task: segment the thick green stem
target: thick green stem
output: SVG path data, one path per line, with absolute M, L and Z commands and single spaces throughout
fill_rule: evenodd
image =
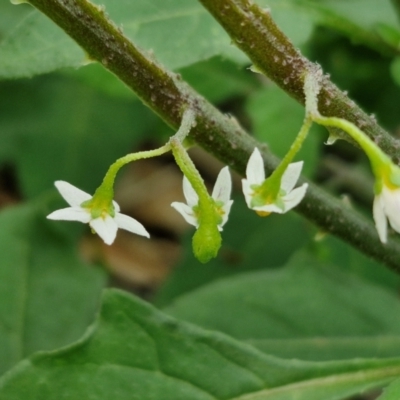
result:
M 193 139 L 209 152 L 243 175 L 246 169 L 246 163 L 255 146 L 261 150 L 264 158 L 266 173 L 271 174 L 278 164 L 278 159 L 246 133 L 234 119 L 222 114 L 202 97 L 196 93 L 176 75 L 167 71 L 143 54 L 95 7 L 85 0 L 30 0 L 31 4 L 38 8 L 69 34 L 92 58 L 100 62 L 134 90 L 145 103 L 175 129 L 180 127 L 183 110 L 190 108 L 196 113 L 196 125 L 191 132 Z M 306 196 L 296 209 L 322 229 L 343 239 L 362 251 L 400 272 L 400 240 L 391 238 L 385 246 L 381 244 L 373 224 L 360 214 L 343 206 L 341 202 L 310 183 Z M 331 104 L 335 104 L 336 109 L 348 102 L 344 115 L 338 115 L 345 118 L 352 106 L 350 100 L 338 91 L 332 92 L 338 98 L 330 98 Z M 366 120 L 366 124 L 363 128 L 372 136 L 381 131 L 371 119 Z M 293 86 L 290 70 L 287 83 L 296 90 L 297 96 L 301 98 L 302 82 Z M 254 36 L 254 29 L 246 18 L 242 21 L 247 25 L 247 32 L 250 37 Z M 271 46 L 261 45 L 260 52 L 267 52 Z M 242 36 L 246 36 L 240 23 L 236 27 Z M 221 4 L 221 0 L 213 0 L 209 3 Z M 252 47 L 259 46 L 261 41 L 257 40 Z M 358 116 L 356 111 L 351 120 Z M 282 82 L 285 78 L 278 74 Z
M 261 8 L 250 0 L 199 0 L 211 13 L 224 28 L 238 47 L 247 54 L 258 70 L 262 72 L 270 78 L 286 92 L 301 103 L 305 102 L 303 88 L 305 72 L 315 68 L 312 63 L 304 57 L 300 53 L 274 22 L 269 11 Z M 319 97 L 318 109 L 324 116 L 332 116 L 348 120 L 364 131 L 372 140 L 376 140 L 383 151 L 387 154 L 396 162 L 400 162 L 400 154 L 398 142 L 378 125 L 375 119 L 364 112 L 330 81 L 329 77 L 323 76 L 321 80 L 321 91 Z

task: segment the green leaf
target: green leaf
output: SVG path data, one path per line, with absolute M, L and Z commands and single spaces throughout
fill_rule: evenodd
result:
M 194 257 L 191 248 L 191 242 L 192 232 L 184 237 L 184 244 L 185 253 L 181 261 L 158 292 L 155 299 L 157 305 L 164 306 L 179 296 L 217 279 L 254 270 L 268 268 L 275 268 L 286 263 L 293 253 L 310 240 L 310 234 L 307 224 L 293 213 L 282 215 L 272 215 L 266 218 L 261 218 L 255 213 L 249 210 L 242 197 L 235 198 L 228 222 L 224 227 L 222 247 L 217 258 L 204 265 L 200 264 Z M 260 259 L 267 259 L 267 263 L 260 263 Z M 286 240 L 281 240 L 284 236 Z
M 0 373 L 4 372 L 20 360 L 39 350 L 51 350 L 70 343 L 78 339 L 93 319 L 102 288 L 105 282 L 104 274 L 83 264 L 75 253 L 74 246 L 61 231 L 56 231 L 52 224 L 44 219 L 47 211 L 43 201 L 32 204 L 18 206 L 2 211 L 0 215 L 0 298 Z
M 379 284 L 398 293 L 400 286 L 400 275 L 384 266 L 373 259 L 368 257 L 355 249 L 350 245 L 331 235 L 327 235 L 319 241 L 313 244 L 313 252 L 322 263 L 330 263 L 345 271 L 352 272 L 365 279 L 368 279 L 371 283 Z
M 383 394 L 377 399 L 380 400 L 398 400 L 400 397 L 400 379 L 398 379 L 390 385 L 385 389 Z
M 108 290 L 104 296 L 102 310 L 97 322 L 80 341 L 74 345 L 59 351 L 38 354 L 22 362 L 0 380 L 0 397 L 10 400 L 51 399 L 63 400 L 74 399 L 164 400 L 210 400 L 215 399 L 282 400 L 294 397 L 299 400 L 333 400 L 388 383 L 400 373 L 400 360 L 361 360 L 331 363 L 317 363 L 283 360 L 263 354 L 252 347 L 234 340 L 220 333 L 208 331 L 178 321 L 161 313 L 148 304 L 123 292 Z
M 198 92 L 210 101 L 214 103 L 241 96 L 245 96 L 256 90 L 259 86 L 259 82 L 256 75 L 247 68 L 242 67 L 231 61 L 215 57 L 209 60 L 195 64 L 189 67 L 184 68 L 179 71 L 184 79 Z
M 65 180 L 90 193 L 99 185 L 110 164 L 120 157 L 130 152 L 133 146 L 147 131 L 152 129 L 158 120 L 144 105 L 135 100 L 114 98 L 76 81 L 55 75 L 51 75 L 28 81 L 7 81 L 0 83 L 0 108 L 2 112 L 0 123 L 0 137 L 3 145 L 0 149 L 0 162 L 15 163 L 23 194 L 28 197 L 33 197 L 52 187 L 55 180 Z
M 299 131 L 304 119 L 304 108 L 276 86 L 270 86 L 261 89 L 248 98 L 246 105 L 246 109 L 251 119 L 255 136 L 261 141 L 266 143 L 273 153 L 282 158 L 286 154 Z M 315 170 L 319 155 L 319 145 L 326 135 L 320 133 L 325 131 L 319 127 L 314 126 L 311 130 L 299 153 L 296 156 L 296 160 L 304 160 L 303 173 L 307 176 L 311 176 Z
M 290 20 L 292 25 L 296 26 L 299 20 L 301 25 L 311 24 L 322 25 L 331 28 L 345 35 L 355 43 L 368 46 L 379 52 L 390 54 L 399 54 L 399 43 L 397 39 L 400 33 L 396 16 L 390 0 L 380 0 L 378 8 L 375 0 L 355 0 L 349 1 L 327 0 L 258 0 L 259 5 L 270 6 L 272 10 L 272 15 L 274 18 L 274 10 L 278 13 L 280 9 L 287 9 L 287 14 L 290 9 Z
M 266 353 L 280 357 L 290 359 L 295 358 L 303 360 L 318 361 L 343 360 L 357 358 L 373 358 L 400 357 L 400 336 L 377 336 L 375 337 L 337 337 L 329 338 L 323 337 L 292 339 L 270 339 L 248 340 L 249 343 Z
M 141 48 L 154 51 L 157 59 L 169 68 L 175 69 L 183 67 L 211 57 L 220 54 L 241 62 L 245 61 L 246 57 L 231 44 L 227 35 L 199 3 L 182 0 L 156 0 L 136 2 L 106 0 L 102 2 L 111 18 L 117 25 L 123 26 L 124 34 Z M 64 67 L 71 66 L 75 67 L 84 65 L 87 61 L 82 50 L 58 27 L 46 17 L 38 11 L 34 10 L 26 17 L 24 9 L 18 24 L 6 33 L 0 43 L 0 77 L 5 78 L 25 77 L 48 72 Z M 7 7 L 15 7 L 9 3 Z M 17 7 L 29 7 L 24 5 Z
M 137 1 L 119 0 L 121 1 L 104 0 L 101 4 L 105 6 L 110 18 L 118 25 L 122 26 L 126 36 L 141 48 L 153 52 L 158 60 L 170 69 L 180 68 L 221 55 L 242 64 L 247 61 L 247 57 L 231 44 L 229 37 L 219 25 L 198 2 L 183 0 L 157 0 Z M 68 66 L 83 66 L 87 61 L 81 49 L 65 34 L 42 14 L 34 10 L 26 17 L 28 5 L 20 5 L 23 11 L 13 27 L 4 32 L 3 38 L 0 42 L 0 78 L 11 78 L 32 76 Z M 296 45 L 304 44 L 312 29 L 309 19 L 286 7 L 278 7 L 276 14 L 277 19 Z M 8 8 L 15 7 L 7 3 Z M 293 25 L 293 18 L 297 20 Z
M 46 73 L 65 67 L 76 67 L 84 65 L 88 62 L 82 49 L 68 36 L 57 26 L 50 20 L 27 4 L 23 4 L 18 6 L 21 10 L 18 23 L 15 17 L 15 25 L 4 34 L 0 42 L 0 78 L 8 78 L 30 77 L 34 75 Z M 16 6 L 8 3 L 9 9 Z
M 358 337 L 380 335 L 400 335 L 400 303 L 396 295 L 380 287 L 366 282 L 351 274 L 343 273 L 328 264 L 324 264 L 304 253 L 297 253 L 285 268 L 277 270 L 268 270 L 244 274 L 215 282 L 186 295 L 181 296 L 165 309 L 167 313 L 209 329 L 219 330 L 240 339 L 282 339 L 320 337 Z

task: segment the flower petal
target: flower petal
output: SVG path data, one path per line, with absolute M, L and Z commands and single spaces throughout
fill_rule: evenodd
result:
M 116 237 L 118 226 L 115 220 L 108 214 L 105 218 L 101 217 L 91 220 L 89 224 L 93 229 L 101 238 L 106 244 L 111 245 L 114 241 Z
M 251 187 L 251 185 L 248 180 L 244 179 L 242 179 L 242 188 L 246 203 L 249 208 L 252 209 L 252 208 L 251 204 L 254 190 Z
M 87 223 L 90 221 L 91 217 L 90 213 L 84 209 L 80 207 L 70 207 L 58 210 L 57 210 L 53 212 L 47 216 L 47 219 L 57 220 L 78 221 L 83 223 Z
M 218 226 L 219 230 L 222 231 L 222 227 L 224 226 L 228 219 L 231 207 L 233 203 L 233 200 L 228 200 L 222 207 L 223 212 L 222 217 L 222 221 Z
M 301 186 L 293 190 L 287 195 L 282 198 L 282 200 L 284 203 L 284 208 L 285 206 L 284 212 L 286 212 L 297 206 L 302 200 L 303 199 L 307 189 L 308 185 L 307 183 L 306 183 Z
M 293 163 L 289 164 L 289 165 L 286 170 L 282 176 L 281 185 L 281 189 L 286 192 L 287 195 L 292 189 L 293 189 L 297 182 L 301 173 L 301 172 L 303 165 L 303 161 Z
M 70 184 L 70 183 L 63 181 L 56 181 L 55 184 L 56 187 L 62 196 L 67 202 L 71 207 L 76 207 L 80 206 L 83 202 L 88 200 L 92 198 L 92 196 Z
M 224 203 L 228 202 L 230 198 L 232 185 L 231 177 L 228 165 L 227 167 L 222 168 L 218 176 L 213 189 L 212 196 L 213 200 L 221 201 Z
M 179 212 L 188 223 L 196 227 L 197 228 L 199 224 L 197 218 L 194 213 L 191 207 L 184 203 L 178 202 L 173 202 L 171 205 L 175 210 Z
M 270 203 L 263 206 L 253 207 L 252 209 L 256 211 L 261 211 L 269 213 L 276 213 L 281 214 L 285 212 L 286 211 L 279 207 L 274 203 Z
M 189 207 L 193 208 L 192 207 L 198 204 L 198 196 L 188 179 L 184 175 L 183 180 L 183 190 L 186 201 Z
M 118 226 L 120 228 L 136 234 L 144 236 L 149 238 L 150 236 L 149 234 L 142 224 L 135 219 L 129 216 L 120 213 L 116 213 L 114 219 Z
M 392 228 L 396 231 L 400 233 L 400 189 L 392 190 L 384 186 L 382 190 L 382 193 L 380 197 L 380 201 L 381 207 L 386 215 Z
M 248 161 L 246 169 L 246 177 L 250 185 L 256 184 L 259 185 L 265 180 L 264 162 L 260 152 L 257 147 L 255 148 Z
M 120 212 L 120 208 L 119 204 L 115 201 L 113 199 L 112 204 L 113 204 L 115 213 L 119 213 Z
M 381 242 L 386 244 L 387 240 L 387 219 L 384 210 L 383 204 L 383 200 L 381 196 L 377 195 L 374 199 L 373 208 L 373 216 L 378 234 Z

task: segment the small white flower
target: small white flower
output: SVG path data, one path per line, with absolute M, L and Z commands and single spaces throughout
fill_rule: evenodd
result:
M 149 238 L 149 234 L 141 223 L 134 219 L 126 215 L 120 213 L 120 206 L 113 200 L 114 212 L 115 216 L 111 216 L 107 210 L 102 210 L 99 217 L 93 218 L 91 209 L 82 206 L 83 203 L 93 198 L 92 196 L 75 187 L 67 182 L 63 181 L 56 181 L 55 185 L 62 196 L 70 206 L 70 207 L 54 211 L 46 217 L 49 219 L 56 220 L 61 220 L 78 221 L 84 223 L 88 223 L 91 227 L 102 239 L 106 244 L 111 245 L 115 240 L 118 228 L 123 229 Z
M 382 243 L 387 243 L 387 220 L 389 220 L 390 225 L 396 232 L 400 233 L 400 188 L 393 190 L 384 185 L 383 185 L 381 193 L 375 196 L 373 207 L 373 215 L 379 237 Z
M 216 203 L 218 211 L 221 216 L 221 221 L 218 225 L 219 232 L 222 230 L 223 225 L 227 222 L 229 213 L 233 202 L 230 198 L 231 192 L 231 178 L 228 167 L 224 167 L 220 172 L 218 176 L 212 192 L 212 197 Z M 196 213 L 196 209 L 198 205 L 199 199 L 197 194 L 186 177 L 184 175 L 183 180 L 183 191 L 187 204 L 179 202 L 174 202 L 170 205 L 179 212 L 188 223 L 198 228 L 199 225 Z
M 261 186 L 265 180 L 264 163 L 261 154 L 256 147 L 249 159 L 246 170 L 246 179 L 242 180 L 243 193 L 247 204 L 249 208 L 254 210 L 262 215 L 268 215 L 273 212 L 280 213 L 285 213 L 299 204 L 305 195 L 308 184 L 306 183 L 295 189 L 294 188 L 302 170 L 303 162 L 301 161 L 290 164 L 282 175 L 279 195 L 270 203 L 266 201 L 265 205 L 255 206 L 253 203 L 253 199 L 256 194 L 257 188 Z

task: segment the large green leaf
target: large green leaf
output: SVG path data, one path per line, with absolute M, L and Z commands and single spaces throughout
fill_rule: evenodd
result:
M 400 379 L 394 382 L 386 389 L 385 390 L 382 396 L 380 396 L 378 400 L 398 400 L 400 397 Z
M 165 306 L 173 299 L 183 294 L 191 291 L 214 280 L 233 275 L 239 274 L 253 270 L 268 268 L 275 268 L 286 263 L 292 254 L 310 240 L 311 233 L 307 224 L 292 212 L 284 216 L 272 215 L 267 218 L 261 218 L 247 208 L 242 197 L 235 199 L 228 223 L 224 226 L 222 247 L 217 258 L 204 265 L 200 264 L 194 256 L 191 248 L 192 232 L 184 238 L 184 245 L 185 253 L 181 261 L 158 292 L 154 302 L 158 305 Z
M 101 271 L 90 268 L 80 261 L 74 250 L 74 246 L 61 231 L 55 230 L 51 223 L 45 220 L 46 209 L 43 202 L 15 207 L 3 211 L 0 215 L 0 333 L 0 373 L 4 372 L 18 361 L 36 351 L 54 349 L 77 340 L 92 321 L 98 304 L 101 290 L 105 282 L 104 275 Z
M 377 336 L 375 337 L 339 337 L 329 338 L 323 337 L 292 339 L 268 339 L 250 340 L 249 343 L 268 354 L 290 359 L 295 358 L 303 360 L 318 361 L 323 361 L 360 358 L 358 357 L 370 358 L 400 357 L 400 336 Z
M 250 273 L 218 281 L 177 299 L 165 311 L 176 317 L 195 323 L 206 328 L 219 330 L 241 339 L 269 339 L 328 337 L 346 337 L 400 334 L 400 303 L 396 295 L 379 286 L 368 283 L 350 274 L 343 273 L 335 268 L 324 264 L 304 253 L 299 253 L 294 256 L 285 268 L 277 270 L 268 270 Z
M 400 275 L 371 258 L 358 251 L 348 244 L 331 235 L 327 235 L 313 245 L 313 253 L 324 263 L 329 263 L 336 266 L 341 269 L 352 272 L 372 282 L 392 289 L 393 291 L 398 292 L 400 285 Z
M 110 290 L 105 293 L 102 310 L 98 320 L 81 341 L 72 346 L 59 351 L 38 354 L 21 363 L 0 380 L 0 397 L 9 400 L 89 399 L 150 400 L 201 400 L 224 399 L 273 400 L 293 398 L 300 400 L 330 400 L 339 399 L 389 382 L 400 373 L 400 360 L 364 360 L 330 363 L 313 363 L 283 360 L 266 355 L 247 345 L 236 341 L 220 333 L 208 331 L 180 322 L 161 313 L 145 302 L 121 292 Z
M 99 185 L 109 165 L 117 158 L 131 152 L 134 144 L 153 128 L 158 119 L 138 101 L 109 96 L 71 79 L 63 78 L 56 75 L 52 75 L 28 81 L 8 81 L 0 83 L 0 110 L 2 117 L 0 121 L 0 136 L 2 143 L 0 150 L 0 162 L 15 162 L 22 190 L 25 196 L 32 197 L 53 186 L 54 181 L 60 179 L 68 181 L 86 191 L 91 192 Z
M 105 6 L 110 18 L 123 27 L 125 34 L 141 48 L 154 51 L 156 58 L 169 68 L 175 69 L 190 65 L 217 55 L 221 55 L 242 63 L 246 60 L 245 56 L 231 44 L 228 36 L 199 3 L 195 0 L 147 0 L 135 1 L 123 0 L 117 1 L 105 0 L 100 3 Z M 57 27 L 39 12 L 34 10 L 27 17 L 26 5 L 21 5 L 21 14 L 20 19 L 14 18 L 15 25 L 4 31 L 3 38 L 0 37 L 0 77 L 7 78 L 23 77 L 52 71 L 63 67 L 84 65 L 87 61 L 81 49 Z M 297 45 L 304 43 L 312 29 L 306 16 L 299 19 L 292 10 L 284 7 L 277 10 L 277 16 L 279 21 Z M 304 22 L 299 27 L 299 20 Z M 14 6 L 7 4 L 9 8 Z
M 122 26 L 126 35 L 142 48 L 154 51 L 158 59 L 169 68 L 175 69 L 189 65 L 216 55 L 221 55 L 242 62 L 247 59 L 230 43 L 227 35 L 196 0 L 148 0 L 134 1 L 124 0 L 118 1 L 104 0 L 102 3 L 115 23 Z M 271 7 L 273 16 L 284 31 L 297 46 L 306 42 L 315 24 L 322 24 L 338 30 L 348 36 L 353 40 L 370 46 L 376 49 L 394 53 L 398 52 L 397 44 L 400 36 L 390 0 L 381 0 L 378 8 L 375 0 L 331 1 L 299 0 L 259 0 L 259 5 Z M 84 65 L 87 61 L 82 50 L 57 27 L 40 13 L 34 10 L 27 12 L 28 5 L 20 5 L 21 13 L 9 12 L 12 5 L 3 3 L 0 15 L 0 29 L 3 28 L 3 33 L 0 37 L 0 77 L 7 78 L 23 77 L 52 71 L 63 67 Z M 11 22 L 4 22 L 8 15 L 12 16 Z
M 399 54 L 399 49 L 398 45 L 400 38 L 400 32 L 395 12 L 390 0 L 379 0 L 379 8 L 375 0 L 263 0 L 258 0 L 258 4 L 271 7 L 272 11 L 272 15 L 279 23 L 280 15 L 280 10 L 287 10 L 284 14 L 294 27 L 293 29 L 300 29 L 295 26 L 309 26 L 314 24 L 329 27 L 343 34 L 356 43 L 368 46 L 380 52 L 392 54 Z
M 230 44 L 228 37 L 212 18 L 197 1 L 178 0 L 124 1 L 117 1 L 106 0 L 101 2 L 106 8 L 107 12 L 116 24 L 123 26 L 125 34 L 143 49 L 152 50 L 160 61 L 168 67 L 176 69 L 211 57 L 220 54 L 241 61 L 247 59 L 235 47 Z M 10 29 L 4 35 L 0 45 L 0 77 L 7 78 L 23 77 L 52 71 L 56 69 L 68 66 L 83 66 L 87 61 L 82 50 L 59 28 L 38 11 L 34 10 L 27 16 L 24 9 L 18 24 Z

